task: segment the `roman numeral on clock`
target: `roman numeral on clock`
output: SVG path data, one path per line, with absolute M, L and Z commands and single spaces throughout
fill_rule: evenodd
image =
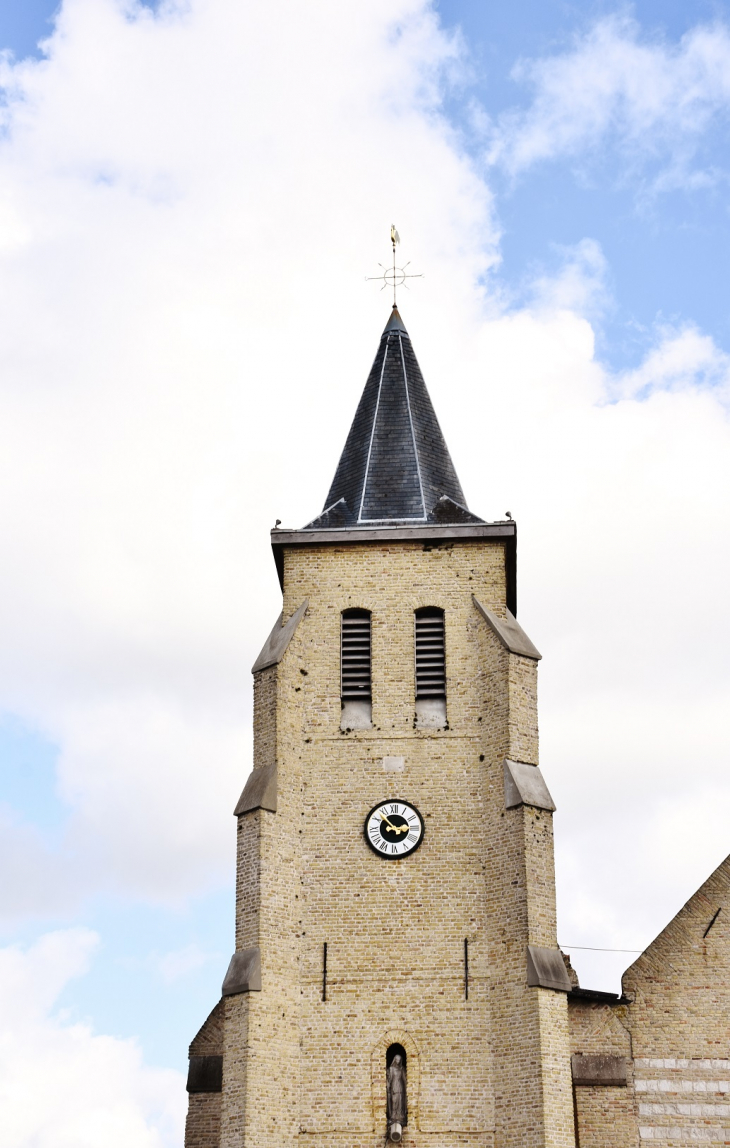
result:
M 389 799 L 374 806 L 367 815 L 363 828 L 363 834 L 369 847 L 381 857 L 390 860 L 398 860 L 407 858 L 418 849 L 423 840 L 425 828 L 423 819 L 418 810 L 407 802 L 401 800 L 395 801 Z

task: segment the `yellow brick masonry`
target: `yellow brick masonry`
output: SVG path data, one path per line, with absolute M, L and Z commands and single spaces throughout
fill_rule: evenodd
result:
M 623 976 L 623 991 L 632 998 L 631 1024 L 634 1057 L 726 1058 L 730 1053 L 730 859 L 726 859 Z M 707 936 L 702 936 L 719 908 L 719 913 Z
M 474 608 L 472 594 L 491 610 L 505 616 L 505 570 L 502 544 L 481 540 L 438 546 L 404 543 L 289 548 L 284 554 L 284 618 L 308 598 L 309 608 L 280 664 L 256 675 L 254 768 L 277 761 L 278 812 L 251 812 L 240 817 L 236 948 L 260 946 L 263 990 L 226 999 L 220 1148 L 289 1148 L 295 1144 L 341 1148 L 382 1148 L 385 1131 L 385 1053 L 392 1042 L 403 1044 L 408 1055 L 409 1117 L 404 1143 L 409 1148 L 571 1148 L 574 1143 L 566 995 L 526 985 L 526 944 L 556 945 L 551 813 L 522 807 L 504 811 L 503 757 L 537 764 L 536 663 L 506 652 Z M 373 729 L 340 732 L 339 663 L 340 612 L 355 605 L 372 611 Z M 413 610 L 434 605 L 445 609 L 448 723 L 443 730 L 415 729 Z M 374 804 L 388 798 L 408 798 L 423 814 L 427 832 L 421 849 L 402 861 L 386 862 L 370 851 L 361 834 L 365 815 Z M 464 995 L 463 938 L 470 942 L 469 1000 Z M 323 943 L 328 945 L 328 1000 L 322 1001 Z M 383 757 L 403 757 L 403 772 L 385 772 Z
M 624 1002 L 611 1006 L 573 999 L 570 1003 L 571 1044 L 574 1052 L 620 1055 L 628 1059 L 628 1088 L 575 1087 L 580 1148 L 634 1148 L 639 1145 L 667 1148 L 689 1143 L 716 1146 L 730 1144 L 730 859 L 726 859 L 634 964 L 623 975 Z
M 571 1046 L 573 1052 L 583 1055 L 612 1055 L 626 1058 L 628 1077 L 628 1087 L 581 1086 L 575 1087 L 575 1112 L 578 1125 L 580 1148 L 634 1148 L 638 1143 L 638 1127 L 636 1106 L 633 1088 L 633 1064 L 630 1032 L 626 1026 L 627 1012 L 625 1006 L 611 1006 L 586 1000 L 571 999 L 569 1007 Z
M 724 862 L 624 976 L 625 999 L 612 1005 L 572 996 L 569 1023 L 565 995 L 525 985 L 525 945 L 555 945 L 552 816 L 535 808 L 504 809 L 502 760 L 537 763 L 536 664 L 506 652 L 471 604 L 471 594 L 499 615 L 505 612 L 504 560 L 498 542 L 423 547 L 414 543 L 293 549 L 285 554 L 285 618 L 307 597 L 311 605 L 281 663 L 255 676 L 255 768 L 279 765 L 279 812 L 254 811 L 239 818 L 236 942 L 238 949 L 260 946 L 264 991 L 231 997 L 218 1005 L 191 1045 L 192 1055 L 224 1055 L 224 1094 L 192 1094 L 186 1129 L 186 1148 L 260 1148 L 331 1144 L 336 1148 L 382 1148 L 385 1126 L 385 1055 L 395 1041 L 407 1051 L 410 1109 L 405 1148 L 627 1148 L 730 1144 L 730 860 Z M 339 612 L 350 605 L 373 611 L 373 729 L 339 731 Z M 414 719 L 413 610 L 422 605 L 440 605 L 446 612 L 448 723 L 444 730 L 416 730 Z M 388 865 L 370 852 L 360 836 L 364 815 L 379 799 L 407 797 L 421 809 L 428 826 L 423 847 L 407 860 Z M 624 1056 L 629 1087 L 577 1086 L 571 1099 L 569 1052 Z M 463 999 L 463 937 L 470 945 L 470 999 Z M 328 1001 L 322 1002 L 322 945 L 328 943 Z M 385 771 L 382 759 L 403 759 L 403 772 Z
M 635 1060 L 636 1094 L 640 1140 L 654 1146 L 699 1142 L 706 1146 L 730 1143 L 730 859 L 725 860 L 635 963 L 624 973 L 623 988 L 631 1003 L 627 1010 Z
M 527 988 L 524 968 L 526 944 L 554 947 L 556 933 L 552 814 L 527 807 L 504 810 L 502 764 L 504 757 L 538 764 L 537 713 L 537 668 L 534 662 L 508 653 L 487 629 L 477 629 L 481 646 L 478 659 L 483 689 L 482 711 L 488 718 L 483 736 L 490 801 L 486 805 L 486 870 L 491 1011 L 491 1040 L 495 1056 L 494 1082 L 498 1143 L 507 1145 L 538 1144 L 574 1144 L 567 1009 L 565 996 L 545 989 Z
M 220 1139 L 221 1115 L 221 1093 L 194 1093 L 190 1095 L 185 1132 L 185 1148 L 208 1148 L 212 1145 L 218 1146 Z M 219 1001 L 191 1043 L 189 1051 L 191 1056 L 222 1055 L 223 1048 L 224 1001 Z

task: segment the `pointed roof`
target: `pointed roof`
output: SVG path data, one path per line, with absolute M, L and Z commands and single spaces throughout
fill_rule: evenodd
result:
M 395 304 L 384 332 L 321 515 L 304 529 L 363 527 L 371 525 L 414 525 L 430 523 L 477 523 L 482 521 L 469 511 L 407 331 Z

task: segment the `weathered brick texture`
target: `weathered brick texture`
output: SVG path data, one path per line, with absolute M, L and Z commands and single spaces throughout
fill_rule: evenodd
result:
M 566 994 L 526 984 L 526 945 L 556 946 L 552 814 L 539 809 L 504 807 L 503 758 L 537 764 L 536 662 L 507 652 L 474 607 L 472 594 L 497 614 L 505 616 L 505 554 L 499 542 L 477 540 L 440 546 L 412 542 L 290 548 L 284 556 L 284 619 L 308 599 L 309 607 L 280 663 L 256 675 L 254 768 L 278 765 L 278 810 L 244 813 L 238 823 L 237 949 L 260 946 L 263 990 L 226 998 L 220 1148 L 272 1148 L 329 1143 L 339 1148 L 382 1148 L 385 1126 L 385 1056 L 391 1043 L 403 1044 L 408 1058 L 409 1117 L 405 1144 L 417 1148 L 572 1148 L 574 1141 Z M 340 613 L 352 606 L 372 613 L 373 727 L 349 732 L 340 731 Z M 414 609 L 436 605 L 446 612 L 447 724 L 442 730 L 415 726 Z M 427 824 L 424 842 L 416 854 L 393 863 L 375 856 L 362 837 L 363 820 L 371 806 L 387 798 L 411 800 Z M 464 938 L 469 942 L 469 996 L 465 997 Z M 322 1000 L 324 942 L 328 955 L 327 1001 Z M 403 770 L 384 769 L 383 759 L 403 758 Z
M 260 949 L 263 990 L 230 996 L 217 1005 L 191 1045 L 191 1055 L 223 1055 L 223 1093 L 191 1093 L 185 1148 L 321 1148 L 382 1148 L 385 1126 L 385 1061 L 389 1045 L 400 1043 L 407 1053 L 409 1105 L 406 1148 L 619 1148 L 730 1143 L 730 862 L 726 860 L 624 976 L 624 998 L 614 1001 L 526 986 L 526 946 L 556 945 L 552 813 L 529 806 L 505 809 L 503 760 L 538 764 L 537 662 L 507 651 L 474 606 L 473 594 L 494 613 L 505 615 L 504 554 L 500 543 L 483 540 L 424 546 L 413 542 L 292 548 L 284 553 L 284 618 L 308 599 L 309 605 L 281 661 L 254 676 L 254 769 L 278 766 L 278 809 L 249 811 L 238 818 L 236 947 Z M 352 605 L 372 611 L 373 728 L 340 730 L 339 663 L 340 613 Z M 414 610 L 437 605 L 446 612 L 447 721 L 441 730 L 415 727 Z M 361 834 L 364 816 L 377 801 L 399 797 L 417 805 L 427 825 L 424 843 L 413 856 L 389 864 L 370 852 Z M 571 1079 L 570 1054 L 624 1058 L 627 1086 Z M 327 1000 L 322 1000 L 324 943 L 327 947 Z M 464 939 L 469 951 L 469 996 L 465 994 Z
M 623 976 L 623 999 L 612 1005 L 575 997 L 569 1001 L 572 1051 L 584 1054 L 613 1054 L 625 1057 L 628 1066 L 627 1087 L 575 1086 L 575 1100 L 581 1148 L 633 1148 L 641 1143 L 666 1148 L 684 1144 L 726 1145 L 730 1140 L 730 875 L 730 858 L 725 861 Z
M 185 1130 L 185 1148 L 219 1148 L 221 1132 L 221 1092 L 190 1094 L 189 1099 Z
M 185 1148 L 219 1148 L 220 1142 L 222 1096 L 220 1092 L 211 1093 L 194 1093 L 190 1094 L 185 1133 Z M 191 1056 L 223 1055 L 224 1002 L 220 1001 L 215 1007 L 191 1043 L 189 1050 Z

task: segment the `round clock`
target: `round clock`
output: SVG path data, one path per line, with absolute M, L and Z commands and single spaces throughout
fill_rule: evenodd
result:
M 388 859 L 399 859 L 412 853 L 418 848 L 424 838 L 425 828 L 422 816 L 415 807 L 401 800 L 390 799 L 376 805 L 367 815 L 364 826 L 364 836 L 370 847 L 379 855 Z

